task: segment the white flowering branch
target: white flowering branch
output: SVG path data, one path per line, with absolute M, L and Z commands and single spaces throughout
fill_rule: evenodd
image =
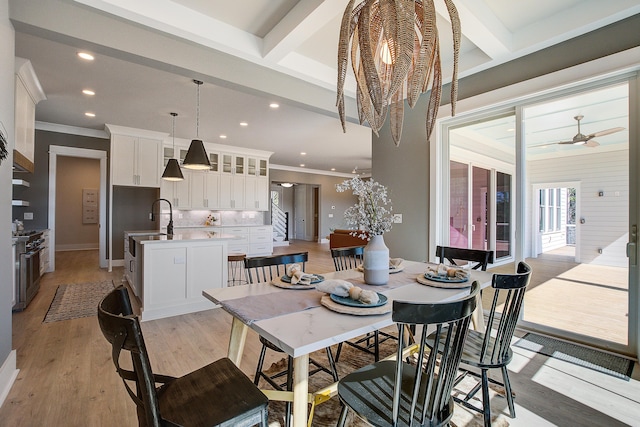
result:
M 338 192 L 343 192 L 347 190 L 352 190 L 354 195 L 358 196 L 358 203 L 348 208 L 345 212 L 344 216 L 346 223 L 359 229 L 364 232 L 353 231 L 350 234 L 356 237 L 369 240 L 371 235 L 381 235 L 386 232 L 391 230 L 393 223 L 393 219 L 391 202 L 388 198 L 386 187 L 379 184 L 372 179 L 364 181 L 358 177 L 353 178 L 335 186 Z

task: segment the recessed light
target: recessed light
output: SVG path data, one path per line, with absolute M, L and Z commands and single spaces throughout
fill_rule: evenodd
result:
M 218 136 L 220 137 L 218 138 L 222 139 L 226 139 L 227 137 L 227 135 L 222 134 Z
M 94 60 L 94 56 L 86 52 L 78 52 L 77 55 L 81 58 L 85 60 L 92 61 Z
M 271 103 L 269 106 L 274 109 L 279 108 L 279 104 L 275 103 Z
M 304 156 L 308 153 L 304 152 L 301 152 L 300 155 L 302 156 Z
M 248 126 L 248 123 L 246 122 L 240 122 L 239 124 L 244 127 Z
M 300 164 L 300 167 L 305 167 L 305 164 Z
M 90 117 L 95 117 L 96 115 L 95 113 L 89 112 L 85 112 L 85 116 Z
M 92 96 L 95 95 L 95 92 L 89 89 L 86 89 L 82 90 L 82 93 L 86 95 Z
M 336 169 L 335 168 L 331 168 L 331 171 L 335 171 Z

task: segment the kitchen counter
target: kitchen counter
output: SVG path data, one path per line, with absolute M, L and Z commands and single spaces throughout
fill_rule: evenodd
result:
M 172 242 L 195 241 L 226 240 L 240 239 L 236 235 L 211 231 L 197 231 L 193 230 L 177 231 L 177 233 L 174 228 L 174 235 L 158 234 L 147 234 L 133 235 L 133 239 L 137 242 L 143 244 L 159 242 Z
M 228 244 L 239 238 L 233 234 L 207 230 L 182 229 L 171 236 L 157 230 L 139 230 L 125 232 L 125 255 L 130 259 L 126 263 L 125 274 L 141 304 L 141 321 L 152 320 L 204 310 L 211 308 L 210 302 L 202 296 L 202 291 L 210 287 L 221 288 L 227 286 L 227 274 Z M 128 249 L 129 237 L 133 242 L 135 249 L 132 254 Z

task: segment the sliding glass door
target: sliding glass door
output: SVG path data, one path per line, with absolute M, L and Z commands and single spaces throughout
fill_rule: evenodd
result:
M 514 104 L 509 108 L 451 119 L 443 129 L 440 197 L 448 202 L 439 209 L 437 230 L 449 230 L 440 236 L 438 244 L 495 251 L 494 272 L 512 273 L 518 260 L 526 260 L 533 268 L 532 281 L 526 293 L 521 324 L 535 330 L 621 352 L 635 354 L 638 346 L 638 252 L 637 231 L 640 200 L 636 168 L 640 158 L 640 150 L 630 144 L 630 97 L 638 97 L 638 77 L 633 77 L 630 84 L 624 79 L 565 91 Z

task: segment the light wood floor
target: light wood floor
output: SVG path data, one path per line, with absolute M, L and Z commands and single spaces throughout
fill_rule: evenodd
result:
M 13 315 L 13 346 L 17 351 L 18 377 L 0 411 L 0 426 L 137 426 L 134 405 L 126 393 L 111 361 L 110 347 L 101 334 L 95 317 L 42 324 L 58 284 L 108 280 L 121 281 L 122 268 L 115 268 L 112 274 L 98 268 L 98 251 L 57 252 L 55 272 L 46 274 L 42 280 L 40 291 L 26 310 Z M 516 394 L 518 418 L 509 421 L 512 426 L 551 425 L 624 425 L 611 414 L 624 404 L 625 411 L 637 414 L 636 422 L 626 423 L 640 426 L 640 387 L 635 379 L 629 382 L 588 378 L 590 373 L 572 371 L 572 367 L 559 367 L 544 356 L 519 351 L 513 364 L 511 378 Z M 153 367 L 156 372 L 179 376 L 226 355 L 231 319 L 223 310 L 212 310 L 143 323 L 143 331 Z M 277 253 L 309 251 L 311 260 L 307 267 L 308 272 L 321 273 L 334 270 L 327 245 L 296 241 L 292 246 L 277 248 Z M 250 332 L 241 368 L 252 377 L 260 346 L 256 335 Z M 271 356 L 274 362 L 280 356 Z

